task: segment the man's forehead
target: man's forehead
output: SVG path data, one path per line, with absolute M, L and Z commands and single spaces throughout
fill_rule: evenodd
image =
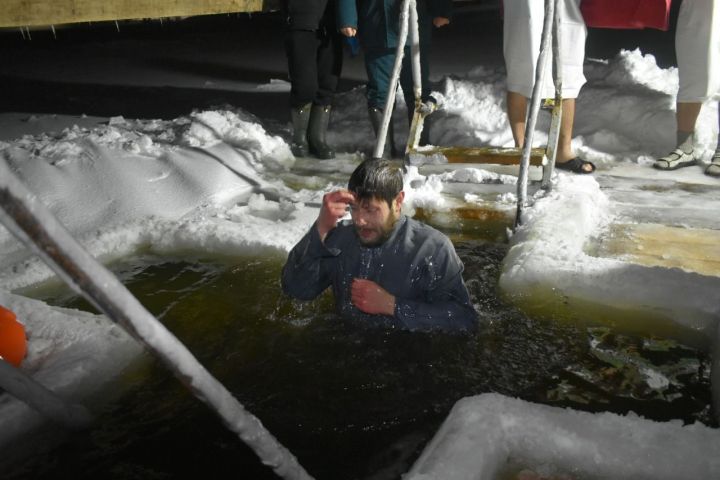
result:
M 386 201 L 382 197 L 376 196 L 370 196 L 359 198 L 356 195 L 356 200 L 355 204 L 362 207 L 375 206 L 387 205 Z
M 353 202 L 353 206 L 357 207 L 361 207 L 365 208 L 374 206 L 378 204 L 380 202 L 374 197 L 368 197 L 360 198 L 356 197 L 355 201 Z

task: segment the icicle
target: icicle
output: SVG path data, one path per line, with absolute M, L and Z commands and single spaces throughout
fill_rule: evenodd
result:
M 27 40 L 26 39 L 23 27 L 20 27 L 20 30 L 22 37 L 23 40 Z
M 57 40 L 56 31 L 54 25 L 51 25 L 51 29 L 53 34 L 54 39 Z
M 25 27 L 28 39 L 28 40 L 32 40 L 31 34 L 30 33 L 29 26 L 27 26 Z
M 120 32 L 119 24 L 117 20 L 115 20 L 115 24 L 117 32 Z

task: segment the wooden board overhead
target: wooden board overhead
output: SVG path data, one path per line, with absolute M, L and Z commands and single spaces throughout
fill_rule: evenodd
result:
M 0 0 L 2 4 L 0 11 L 0 27 L 35 27 L 75 23 L 154 18 L 181 17 L 215 14 L 243 12 L 257 12 L 275 10 L 279 8 L 280 0 Z

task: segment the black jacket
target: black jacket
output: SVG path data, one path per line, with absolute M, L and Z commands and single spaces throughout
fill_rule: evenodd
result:
M 335 0 L 285 0 L 284 4 L 287 21 L 287 25 L 290 30 L 319 30 L 321 27 L 336 30 L 335 25 Z

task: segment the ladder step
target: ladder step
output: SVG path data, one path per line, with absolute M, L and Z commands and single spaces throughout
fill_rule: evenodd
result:
M 471 163 L 488 164 L 519 165 L 522 157 L 522 151 L 517 148 L 475 147 L 434 147 L 432 148 L 423 148 L 419 150 L 410 150 L 409 155 L 421 155 L 425 156 L 442 155 L 447 159 L 448 163 Z M 530 165 L 537 166 L 542 166 L 546 164 L 545 149 L 541 148 L 534 148 L 531 150 Z

